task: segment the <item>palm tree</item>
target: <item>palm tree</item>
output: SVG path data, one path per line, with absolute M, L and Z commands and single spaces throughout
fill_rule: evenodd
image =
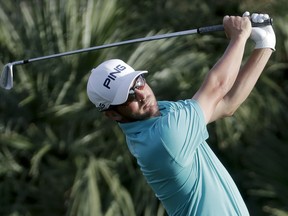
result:
M 115 164 L 112 160 L 119 150 L 111 151 L 115 145 L 111 137 L 116 136 L 111 125 L 102 123 L 101 116 L 96 113 L 88 102 L 85 92 L 85 84 L 91 68 L 95 64 L 108 56 L 105 50 L 98 53 L 92 53 L 49 61 L 22 67 L 15 68 L 15 86 L 11 92 L 1 92 L 1 173 L 5 177 L 1 189 L 3 196 L 0 206 L 6 206 L 0 209 L 2 214 L 62 215 L 66 213 L 72 215 L 100 215 L 105 212 L 109 215 L 116 211 L 123 212 L 123 215 L 136 215 L 131 197 L 127 191 L 120 183 L 119 177 L 115 171 Z M 116 21 L 122 11 L 117 8 L 116 1 L 89 1 L 81 2 L 72 0 L 63 2 L 54 1 L 32 2 L 27 1 L 1 2 L 1 26 L 3 34 L 1 39 L 6 58 L 25 58 L 29 56 L 41 56 L 89 46 L 93 44 L 103 44 L 122 36 L 120 32 L 115 30 L 121 23 Z
M 117 125 L 109 121 L 97 112 L 86 96 L 86 83 L 90 69 L 107 58 L 121 58 L 137 68 L 149 70 L 148 81 L 159 99 L 174 100 L 191 97 L 207 72 L 220 55 L 225 47 L 226 39 L 220 33 L 212 35 L 192 36 L 119 47 L 15 67 L 15 87 L 10 91 L 1 90 L 0 111 L 0 162 L 1 184 L 0 211 L 1 215 L 129 215 L 165 215 L 164 209 L 145 182 L 134 160 L 129 153 L 125 143 L 125 139 Z M 0 2 L 0 45 L 5 54 L 0 58 L 2 65 L 12 59 L 24 59 L 119 41 L 135 37 L 162 33 L 176 29 L 181 30 L 188 27 L 187 16 L 200 23 L 207 17 L 216 17 L 221 22 L 221 16 L 217 16 L 217 9 L 209 9 L 209 1 L 192 5 L 185 1 L 181 4 L 170 1 L 144 1 L 136 4 L 133 0 L 90 0 L 78 1 L 74 0 L 58 1 L 14 1 Z M 279 75 L 287 69 L 284 57 L 277 54 L 268 66 L 267 70 L 249 99 L 233 117 L 209 126 L 211 133 L 210 141 L 229 168 L 242 190 L 251 209 L 256 209 L 254 215 L 272 214 L 277 215 L 284 214 L 287 201 L 287 177 L 284 166 L 280 163 L 287 158 L 277 156 L 287 152 L 287 137 L 285 132 L 287 100 L 287 80 Z M 283 32 L 283 45 L 287 39 L 287 32 L 283 20 L 283 26 L 276 26 Z M 160 15 L 152 11 L 155 4 L 165 19 L 157 20 Z M 182 15 L 178 22 L 171 12 L 173 8 L 174 13 Z M 231 10 L 236 11 L 232 3 Z M 143 10 L 151 12 L 145 15 Z M 263 162 L 263 158 L 272 158 Z M 267 108 L 267 102 L 272 105 Z M 271 121 L 276 122 L 271 127 Z
M 122 56 L 137 67 L 150 67 L 155 63 L 156 56 L 158 63 L 165 63 L 171 57 L 173 49 L 177 51 L 179 42 L 174 39 L 135 46 L 118 49 L 105 50 L 95 53 L 90 53 L 42 62 L 20 67 L 15 67 L 15 86 L 11 92 L 0 91 L 4 99 L 1 105 L 1 127 L 3 131 L 1 138 L 2 174 L 5 178 L 1 188 L 5 195 L 0 203 L 6 207 L 1 210 L 3 214 L 22 214 L 61 215 L 65 213 L 69 215 L 138 215 L 142 214 L 149 215 L 155 214 L 164 215 L 164 210 L 145 183 L 142 176 L 136 167 L 135 162 L 128 153 L 123 136 L 116 125 L 109 123 L 96 111 L 88 100 L 85 91 L 87 78 L 92 67 L 106 58 Z M 53 1 L 36 2 L 22 1 L 13 8 L 12 2 L 1 2 L 1 31 L 8 33 L 3 35 L 1 44 L 6 51 L 6 55 L 1 64 L 9 57 L 22 59 L 28 56 L 40 56 L 86 47 L 97 44 L 104 44 L 125 38 L 125 31 L 120 31 L 123 23 L 120 18 L 123 11 L 114 1 L 90 1 L 80 2 L 71 0 L 64 3 Z M 170 69 L 171 74 L 175 74 L 182 64 L 190 64 L 187 60 L 181 60 L 182 54 L 173 62 L 162 64 Z M 170 77 L 166 74 L 165 67 L 154 76 Z M 10 17 L 12 13 L 21 15 Z M 149 79 L 153 79 L 153 75 Z

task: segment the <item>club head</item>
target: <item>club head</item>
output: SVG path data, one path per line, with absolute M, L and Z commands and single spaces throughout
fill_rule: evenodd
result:
M 8 90 L 12 88 L 13 86 L 13 64 L 9 63 L 5 65 L 0 78 L 0 86 L 3 88 Z

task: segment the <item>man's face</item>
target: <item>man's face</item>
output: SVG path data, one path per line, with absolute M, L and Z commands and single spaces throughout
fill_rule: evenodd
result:
M 135 81 L 133 86 L 130 91 L 130 94 L 127 101 L 123 104 L 115 106 L 113 109 L 116 112 L 120 115 L 121 115 L 123 123 L 124 122 L 130 122 L 147 119 L 157 116 L 160 114 L 156 98 L 152 90 L 147 83 L 146 83 L 144 78 L 140 77 L 135 80 Z

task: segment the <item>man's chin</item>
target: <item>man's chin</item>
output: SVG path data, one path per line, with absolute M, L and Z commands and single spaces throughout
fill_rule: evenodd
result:
M 151 103 L 153 104 L 150 104 L 144 107 L 144 111 L 147 113 L 147 117 L 150 118 L 155 117 L 160 115 L 159 108 L 158 109 L 158 104 L 156 103 L 157 104 Z

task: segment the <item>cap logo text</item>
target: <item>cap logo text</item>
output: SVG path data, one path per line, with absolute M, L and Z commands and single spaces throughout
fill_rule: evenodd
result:
M 105 80 L 103 84 L 103 86 L 104 86 L 109 89 L 110 89 L 110 86 L 109 86 L 112 80 L 113 81 L 118 77 L 114 74 L 122 73 L 121 72 L 126 69 L 126 67 L 119 64 L 120 65 L 118 65 L 112 70 L 116 70 L 114 71 L 109 73 L 108 77 Z

